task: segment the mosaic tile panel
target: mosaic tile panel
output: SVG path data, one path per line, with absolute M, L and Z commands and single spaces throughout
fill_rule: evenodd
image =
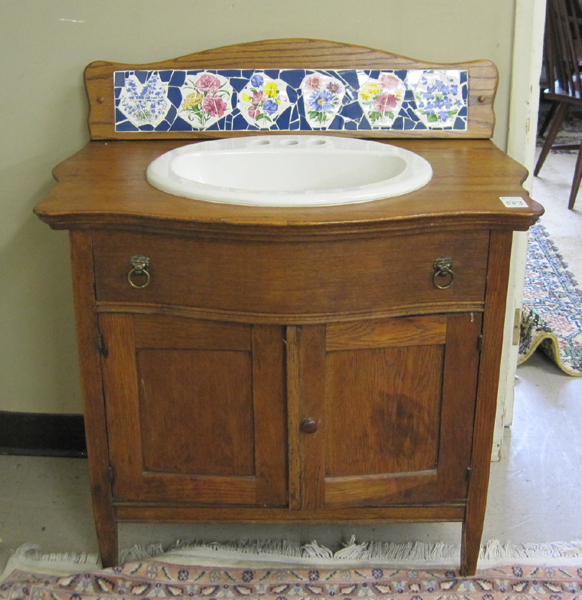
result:
M 197 130 L 220 131 L 293 131 L 438 130 L 467 130 L 468 73 L 461 70 L 335 70 L 279 69 L 252 70 L 244 69 L 221 69 L 217 70 L 156 70 L 116 71 L 114 75 L 115 115 L 115 129 L 119 132 L 173 131 L 184 132 Z

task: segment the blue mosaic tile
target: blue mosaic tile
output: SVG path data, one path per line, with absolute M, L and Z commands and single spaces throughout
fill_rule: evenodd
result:
M 305 70 L 290 69 L 282 71 L 280 76 L 282 80 L 286 82 L 290 87 L 295 89 L 299 89 L 302 81 L 305 77 Z
M 404 131 L 434 129 L 445 130 L 466 130 L 468 121 L 468 72 L 458 70 L 360 70 L 268 69 L 262 70 L 242 69 L 200 70 L 150 70 L 118 71 L 114 73 L 115 130 L 128 132 L 209 130 L 214 131 L 343 131 L 397 130 Z
M 192 131 L 192 126 L 187 122 L 182 119 L 183 118 L 178 117 L 172 124 L 171 131 Z
M 401 130 L 404 130 L 405 128 L 404 123 L 404 118 L 400 116 L 396 118 L 393 125 L 393 128 Z
M 465 125 L 462 119 L 462 118 L 459 117 L 455 119 L 454 127 L 455 130 L 463 130 L 465 129 Z
M 357 120 L 361 119 L 364 113 L 362 107 L 357 103 L 351 102 L 353 103 L 348 104 L 343 108 L 341 112 L 343 117 L 350 120 Z
M 170 79 L 170 86 L 180 87 L 184 85 L 185 81 L 186 73 L 185 71 L 172 71 L 172 76 Z
M 234 70 L 222 70 L 221 69 L 220 74 L 227 78 L 231 79 L 234 78 L 241 78 L 241 72 L 242 71 L 233 69 Z
M 248 83 L 248 79 L 243 78 L 238 76 L 236 77 L 230 78 L 230 82 L 233 88 L 238 92 L 242 91 L 242 90 Z
M 182 100 L 182 96 L 179 89 L 176 87 L 170 86 L 168 90 L 168 98 L 175 110 L 181 104 Z M 168 116 L 167 118 L 169 118 L 169 114 Z
M 126 132 L 135 132 L 139 131 L 139 129 L 131 123 L 126 120 L 122 122 L 117 124 L 116 125 L 116 129 L 117 131 Z
M 114 72 L 114 76 L 113 78 L 114 84 L 114 88 L 115 88 L 118 93 L 119 91 L 118 87 L 119 88 L 123 87 L 125 84 L 125 72 Z

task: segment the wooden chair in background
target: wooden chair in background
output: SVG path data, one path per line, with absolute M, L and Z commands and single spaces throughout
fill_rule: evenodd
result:
M 582 12 L 578 0 L 547 0 L 546 25 L 544 40 L 544 60 L 548 88 L 542 92 L 542 98 L 552 103 L 548 133 L 534 171 L 534 176 L 538 175 L 551 149 L 577 149 L 578 153 L 568 207 L 573 209 L 582 178 L 582 143 L 574 145 L 568 144 L 554 144 L 569 107 L 573 105 L 582 107 L 582 84 L 580 76 L 580 59 L 582 55 Z M 541 131 L 545 130 L 545 123 Z

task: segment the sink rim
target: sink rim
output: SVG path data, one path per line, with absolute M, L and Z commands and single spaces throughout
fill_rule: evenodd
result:
M 233 205 L 281 208 L 335 206 L 376 201 L 398 197 L 423 187 L 431 180 L 433 172 L 430 163 L 422 157 L 408 150 L 386 143 L 343 136 L 282 134 L 284 135 L 269 135 L 244 136 L 203 141 L 184 145 L 164 153 L 149 164 L 146 171 L 147 181 L 154 187 L 169 194 L 195 200 Z M 291 158 L 293 154 L 305 148 L 316 157 L 318 153 L 333 155 L 345 160 L 348 153 L 366 154 L 375 158 L 397 157 L 405 162 L 404 169 L 397 175 L 371 183 L 314 190 L 289 191 L 285 190 L 252 190 L 200 182 L 177 174 L 173 166 L 175 160 L 187 154 L 200 155 L 210 153 L 215 156 L 238 154 L 242 156 L 267 152 Z

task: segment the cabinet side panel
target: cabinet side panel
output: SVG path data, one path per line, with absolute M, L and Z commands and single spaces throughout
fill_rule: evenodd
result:
M 472 472 L 468 495 L 467 511 L 463 531 L 462 545 L 461 572 L 466 575 L 475 573 L 478 559 L 486 507 L 491 457 L 504 327 L 505 312 L 512 242 L 512 231 L 491 231 L 485 310 L 483 325 L 483 346 L 479 372 L 472 458 L 471 462 Z

